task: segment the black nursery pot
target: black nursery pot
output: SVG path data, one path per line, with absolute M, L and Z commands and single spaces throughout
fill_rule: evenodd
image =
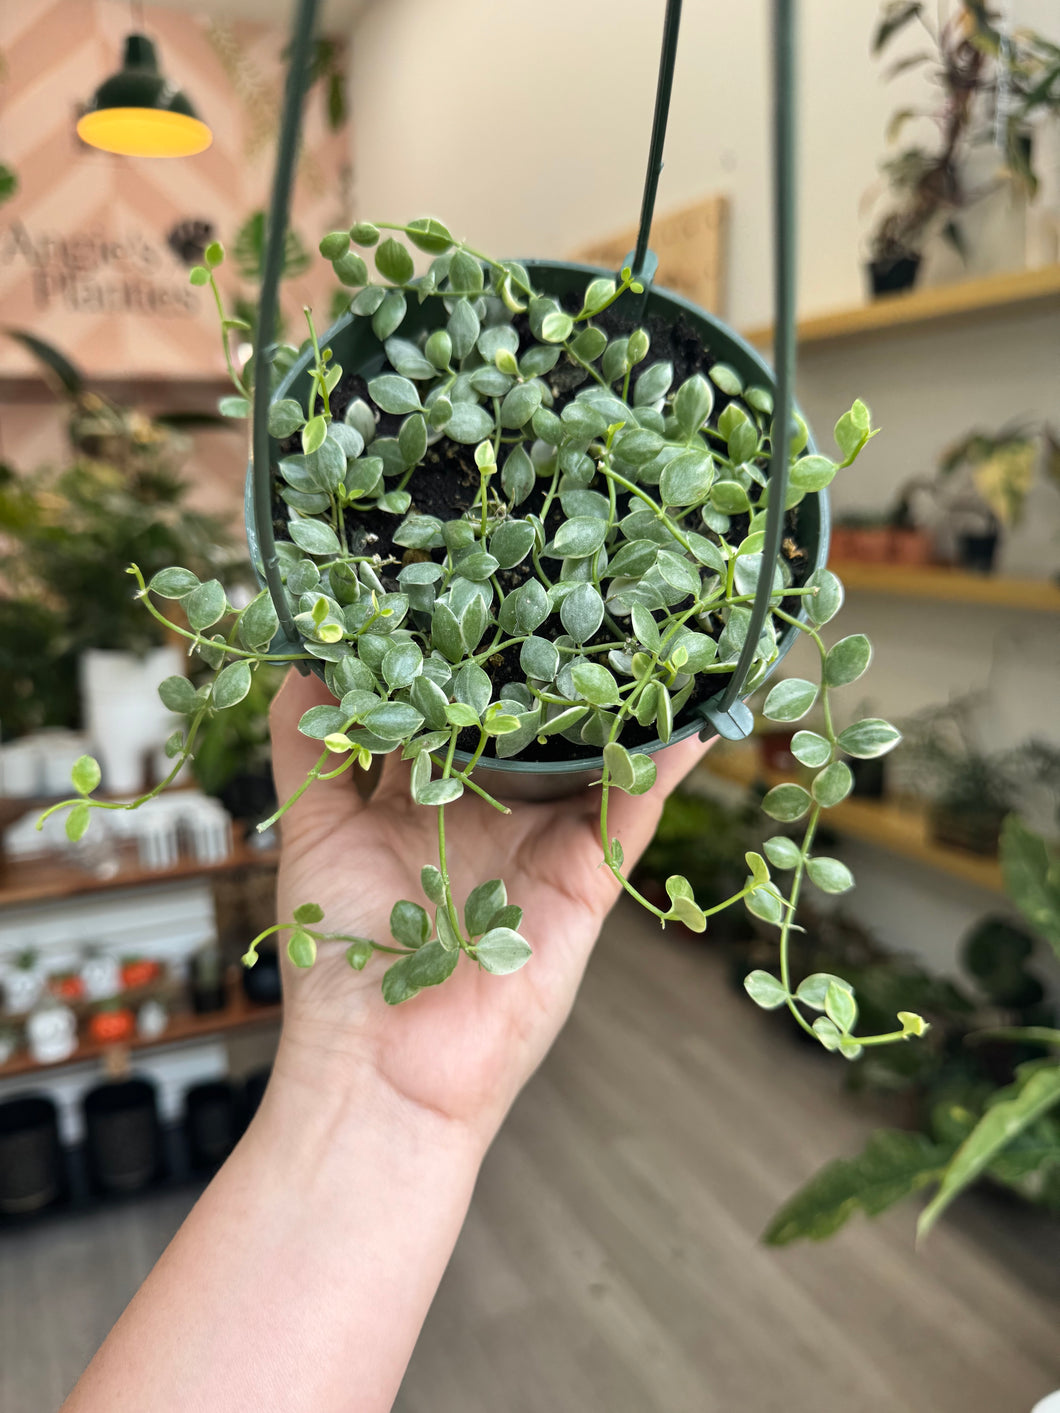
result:
M 477 764 L 474 778 L 490 793 L 508 800 L 548 800 L 575 794 L 600 777 L 603 756 L 596 750 L 580 759 L 561 761 L 489 758 Z M 712 357 L 733 367 L 745 382 L 776 392 L 776 376 L 759 354 L 730 328 L 676 293 L 651 286 L 639 303 L 637 321 L 658 320 L 671 326 L 680 320 L 692 328 Z M 347 375 L 354 371 L 367 381 L 382 372 L 386 360 L 383 346 L 373 333 L 370 319 L 346 314 L 322 337 Z M 522 262 L 536 288 L 560 301 L 575 298 L 580 301 L 589 279 L 614 273 L 595 267 L 565 262 L 527 260 Z M 830 526 L 828 492 L 808 493 L 800 505 L 799 526 L 800 547 L 808 557 L 807 574 L 826 565 Z M 411 305 L 399 332 L 409 340 L 443 325 L 446 317 L 442 299 Z M 272 401 L 293 397 L 307 407 L 312 350 L 306 350 L 275 390 Z M 246 533 L 251 559 L 260 578 L 260 536 L 255 514 L 252 465 L 248 470 L 245 501 Z M 705 718 L 694 708 L 688 708 L 675 723 L 669 745 L 703 730 Z M 778 639 L 779 652 L 767 675 L 771 676 L 800 633 L 791 625 Z M 636 749 L 650 755 L 664 746 L 656 739 Z M 811 432 L 806 451 L 816 451 Z M 457 751 L 457 760 L 466 763 L 468 756 Z M 323 677 L 323 662 L 313 668 Z M 273 443 L 274 454 L 279 458 L 279 444 Z
M 260 1005 L 274 1005 L 280 1003 L 282 992 L 279 959 L 276 947 L 263 946 L 258 950 L 256 963 L 251 967 L 242 968 L 242 984 L 245 995 L 252 1003 Z
M 957 545 L 959 562 L 961 566 L 975 573 L 990 574 L 994 569 L 1000 534 L 995 530 L 983 533 L 963 533 L 958 536 Z
M 919 254 L 887 260 L 881 259 L 870 261 L 867 266 L 872 294 L 874 298 L 895 294 L 911 289 L 915 284 L 921 261 Z
M 229 1155 L 237 1142 L 240 1131 L 240 1106 L 236 1090 L 229 1081 L 220 1080 L 200 1084 L 189 1089 L 185 1097 L 185 1131 L 190 1165 L 195 1171 L 206 1172 L 215 1170 Z
M 21 1216 L 48 1207 L 62 1196 L 65 1184 L 65 1165 L 59 1136 L 56 1106 L 48 1097 L 32 1095 L 14 1099 L 0 1105 L 0 1215 Z
M 87 1162 L 92 1183 L 100 1192 L 118 1194 L 137 1192 L 148 1186 L 161 1174 L 162 1160 L 155 1087 L 143 1078 L 100 1085 L 88 1093 L 84 1101 Z

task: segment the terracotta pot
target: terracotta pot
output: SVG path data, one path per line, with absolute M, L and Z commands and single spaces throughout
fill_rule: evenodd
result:
M 925 565 L 934 562 L 934 541 L 932 535 L 924 530 L 909 528 L 895 528 L 891 530 L 890 553 L 893 562 L 914 565 Z
M 885 563 L 891 559 L 891 530 L 889 526 L 871 526 L 862 528 L 852 528 L 849 532 L 851 539 L 851 551 L 850 558 L 861 563 Z
M 790 750 L 795 732 L 791 731 L 769 731 L 757 737 L 763 766 L 767 771 L 790 772 L 798 763 Z

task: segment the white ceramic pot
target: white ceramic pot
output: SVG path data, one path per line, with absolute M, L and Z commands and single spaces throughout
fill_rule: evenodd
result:
M 120 963 L 116 957 L 104 954 L 89 956 L 83 963 L 80 972 L 84 987 L 85 997 L 89 1000 L 107 1000 L 118 994 L 122 989 Z
M 103 788 L 114 795 L 134 794 L 141 788 L 148 759 L 153 757 L 174 729 L 175 717 L 158 699 L 157 687 L 167 677 L 184 673 L 184 655 L 175 645 L 155 648 L 142 657 L 119 650 L 87 649 L 81 656 L 79 666 L 82 709 L 85 726 L 101 766 Z
M 45 983 L 45 973 L 39 965 L 27 968 L 9 965 L 3 974 L 3 988 L 6 1008 L 10 1013 L 18 1015 L 28 1012 L 35 1006 L 43 991 Z
M 56 1002 L 44 1002 L 32 1013 L 26 1023 L 27 1046 L 34 1060 L 43 1064 L 61 1063 L 73 1054 L 77 1046 L 77 1024 L 75 1015 L 70 1009 Z

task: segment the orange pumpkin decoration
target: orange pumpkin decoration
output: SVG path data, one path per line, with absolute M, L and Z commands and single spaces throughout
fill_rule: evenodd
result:
M 122 961 L 121 972 L 122 984 L 124 989 L 135 989 L 147 986 L 154 982 L 158 977 L 161 970 L 160 965 L 157 961 L 145 958 L 129 958 Z
M 89 1022 L 89 1033 L 92 1040 L 100 1044 L 118 1043 L 131 1039 L 135 1032 L 135 1018 L 132 1010 L 126 1007 L 103 1008 L 93 1014 Z

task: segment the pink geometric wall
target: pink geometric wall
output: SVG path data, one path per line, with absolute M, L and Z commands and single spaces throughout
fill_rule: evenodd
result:
M 0 48 L 6 67 L 0 86 L 0 159 L 16 169 L 21 187 L 15 198 L 0 207 L 0 324 L 27 326 L 68 353 L 86 372 L 98 377 L 201 378 L 224 373 L 218 330 L 210 292 L 189 287 L 186 268 L 167 240 L 181 222 L 206 222 L 228 246 L 247 214 L 266 205 L 283 76 L 281 53 L 288 36 L 276 27 L 244 22 L 219 25 L 204 17 L 146 5 L 145 31 L 156 41 L 164 74 L 184 89 L 214 133 L 213 147 L 196 157 L 152 160 L 116 157 L 83 146 L 73 132 L 79 105 L 119 64 L 124 38 L 132 26 L 127 0 L 5 0 L 0 6 Z M 323 93 L 314 89 L 308 101 L 292 225 L 315 258 L 308 274 L 283 287 L 290 334 L 300 342 L 301 305 L 314 303 L 325 326 L 334 279 L 315 251 L 321 234 L 352 219 L 347 200 L 350 133 L 327 130 Z M 0 374 L 34 371 L 33 362 L 12 342 L 0 338 Z M 240 283 L 227 264 L 221 282 L 233 293 Z

